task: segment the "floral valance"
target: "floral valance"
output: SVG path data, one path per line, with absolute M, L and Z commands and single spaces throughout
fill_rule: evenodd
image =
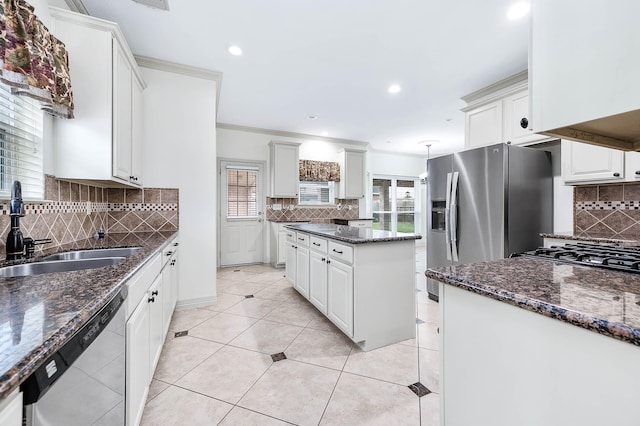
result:
M 0 10 L 0 80 L 12 87 L 12 93 L 31 97 L 41 102 L 42 109 L 55 116 L 66 118 L 73 118 L 73 100 L 68 62 L 68 54 L 64 44 L 52 35 L 34 13 L 34 8 L 24 0 L 3 0 Z
M 340 182 L 340 167 L 338 162 L 328 162 L 308 160 L 299 160 L 299 175 L 300 181 L 324 182 L 333 181 Z

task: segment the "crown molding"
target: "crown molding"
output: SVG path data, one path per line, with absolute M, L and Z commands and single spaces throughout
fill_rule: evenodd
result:
M 208 80 L 215 81 L 217 86 L 216 93 L 216 118 L 218 114 L 221 88 L 223 77 L 223 73 L 219 71 L 205 69 L 177 63 L 139 55 L 133 55 L 138 65 L 138 66 L 168 72 L 175 73 Z
M 71 11 L 82 14 L 89 15 L 88 11 L 81 0 L 65 0 L 65 2 Z
M 516 90 L 526 89 L 528 85 L 528 70 L 526 69 L 512 76 L 506 78 L 488 86 L 471 93 L 462 97 L 460 99 L 464 101 L 468 104 L 471 104 L 483 98 L 496 95 L 499 97 L 505 92 Z
M 277 130 L 252 127 L 218 122 L 216 126 L 219 129 L 242 131 L 254 133 L 268 134 L 270 135 L 288 137 L 299 139 L 310 139 L 334 143 L 338 143 L 358 146 L 361 147 L 368 148 L 369 144 L 368 142 L 358 141 L 346 139 L 327 137 L 319 136 L 308 134 Z

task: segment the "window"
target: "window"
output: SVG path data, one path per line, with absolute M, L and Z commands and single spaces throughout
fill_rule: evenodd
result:
M 374 220 L 373 229 L 407 233 L 415 233 L 417 217 L 416 212 L 416 197 L 417 179 L 388 178 L 374 177 L 372 191 L 372 208 Z
M 257 184 L 258 170 L 248 169 L 238 169 L 229 167 L 227 170 L 227 217 L 232 218 L 254 217 L 258 215 Z
M 299 205 L 323 205 L 334 204 L 334 192 L 335 182 L 300 182 L 299 189 Z
M 42 148 L 43 126 L 43 113 L 38 102 L 27 97 L 13 95 L 9 86 L 0 84 L 0 198 L 10 198 L 12 182 L 18 179 L 22 185 L 22 195 L 24 199 L 40 200 L 44 199 L 44 181 Z

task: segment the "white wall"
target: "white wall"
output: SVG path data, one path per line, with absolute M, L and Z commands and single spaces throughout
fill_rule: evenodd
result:
M 147 68 L 140 68 L 149 87 L 144 91 L 144 139 L 143 150 L 145 157 L 143 168 L 144 187 L 158 187 L 179 188 L 179 217 L 180 247 L 179 276 L 180 282 L 178 303 L 180 307 L 201 305 L 214 301 L 216 294 L 216 126 L 216 81 Z
M 561 170 L 561 151 L 559 142 L 552 142 L 538 147 L 541 149 L 551 152 L 552 158 L 553 190 L 553 232 L 559 233 L 568 232 L 573 232 L 573 186 L 564 185 Z M 538 149 L 537 145 L 533 147 Z

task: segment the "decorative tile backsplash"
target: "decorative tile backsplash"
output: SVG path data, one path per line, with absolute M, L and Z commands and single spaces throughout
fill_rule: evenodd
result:
M 640 237 L 640 183 L 624 183 L 626 184 L 579 186 L 574 188 L 574 234 L 587 233 L 612 238 L 621 238 Z
M 311 207 L 299 206 L 297 198 L 273 198 L 267 197 L 266 206 L 266 220 L 271 221 L 300 221 L 307 220 L 313 223 L 330 223 L 332 219 L 336 218 L 343 219 L 359 219 L 359 207 L 358 200 L 335 199 L 335 206 L 318 206 Z M 273 210 L 273 204 L 281 204 L 281 210 Z
M 107 233 L 163 231 L 174 231 L 178 229 L 178 189 L 160 189 L 152 188 L 146 189 L 102 188 L 59 180 L 51 176 L 45 176 L 45 202 L 25 202 L 25 216 L 20 219 L 20 227 L 24 236 L 36 239 L 52 238 L 52 242 L 43 246 L 37 246 L 37 250 L 47 249 L 94 236 L 99 229 L 104 229 Z M 10 217 L 8 213 L 8 199 L 0 203 L 0 252 L 4 252 L 5 241 L 10 227 Z

